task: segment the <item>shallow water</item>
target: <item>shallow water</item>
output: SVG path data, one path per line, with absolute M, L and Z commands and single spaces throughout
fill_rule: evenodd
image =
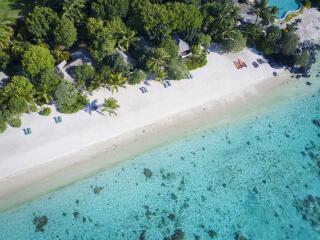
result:
M 96 239 L 165 239 L 234 239 L 238 233 L 249 239 L 320 239 L 320 198 L 320 152 L 320 129 L 311 120 L 320 119 L 320 93 L 318 87 L 312 88 L 320 79 L 316 76 L 320 70 L 319 65 L 314 67 L 309 91 L 294 98 L 280 103 L 262 114 L 245 118 L 219 129 L 207 129 L 195 132 L 173 143 L 160 147 L 90 178 L 81 181 L 16 208 L 0 214 L 0 240 L 45 239 Z M 301 87 L 301 91 L 306 91 L 305 80 L 299 80 L 296 85 Z
M 300 0 L 269 0 L 269 5 L 272 6 L 276 6 L 278 9 L 277 17 L 280 19 L 284 17 L 290 11 L 294 11 L 298 10 L 301 6 Z

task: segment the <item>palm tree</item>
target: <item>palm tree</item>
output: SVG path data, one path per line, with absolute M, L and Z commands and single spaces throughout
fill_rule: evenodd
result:
M 120 72 L 121 73 L 111 73 L 109 78 L 107 82 L 108 86 L 111 90 L 112 94 L 116 91 L 117 93 L 120 86 L 121 87 L 125 88 L 125 86 L 124 85 L 127 80 L 127 77 L 123 76 L 124 75 Z
M 163 70 L 160 70 L 160 71 L 156 73 L 156 77 L 155 80 L 161 82 L 163 82 L 166 77 L 167 77 L 167 73 Z
M 135 31 L 129 30 L 124 33 L 123 32 L 120 36 L 119 42 L 118 40 L 118 45 L 121 50 L 125 52 L 129 50 L 130 46 L 134 46 L 139 39 L 137 36 Z
M 216 2 L 209 4 L 206 10 L 208 13 L 208 17 L 207 15 L 206 20 L 205 29 L 212 35 L 215 40 L 220 41 L 230 37 L 230 36 L 234 35 L 234 31 L 237 24 L 240 12 L 240 9 L 232 4 L 228 0 L 223 2 Z
M 269 6 L 269 4 L 268 0 L 255 0 L 253 5 L 254 13 L 256 16 L 256 23 L 258 22 L 259 18 L 261 18 L 264 25 L 267 25 L 271 23 L 275 20 L 277 12 L 278 12 L 278 8 L 274 6 Z
M 112 98 L 105 99 L 104 102 L 102 112 L 108 112 L 111 117 L 112 114 L 117 115 L 116 111 L 114 110 L 116 110 L 121 106 L 117 103 L 119 102 L 114 98 L 110 97 Z
M 11 43 L 11 38 L 13 34 L 13 30 L 11 27 L 11 26 L 13 23 L 14 22 L 12 18 L 10 18 L 6 15 L 0 17 L 0 49 L 6 49 Z
M 166 61 L 170 58 L 170 55 L 162 48 L 156 48 L 153 55 L 147 62 L 147 66 L 148 68 L 156 73 L 160 73 L 166 65 Z

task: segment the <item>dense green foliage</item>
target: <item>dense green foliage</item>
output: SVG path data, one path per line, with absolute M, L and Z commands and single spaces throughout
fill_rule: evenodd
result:
M 63 113 L 73 113 L 79 111 L 79 110 L 84 108 L 84 107 L 88 102 L 87 98 L 81 95 L 76 88 L 72 83 L 66 81 L 62 81 L 57 87 L 54 93 L 54 99 L 58 110 L 62 112 Z
M 70 48 L 76 40 L 77 38 L 77 31 L 72 21 L 65 17 L 60 20 L 59 21 L 54 31 L 54 36 L 55 44 L 58 46 L 62 46 L 66 48 Z
M 0 15 L 0 70 L 10 75 L 9 83 L 0 89 L 0 132 L 4 131 L 8 124 L 15 127 L 21 125 L 20 116 L 26 112 L 34 112 L 42 105 L 40 114 L 47 115 L 51 110 L 46 105 L 55 105 L 58 111 L 65 113 L 72 113 L 83 109 L 88 101 L 86 95 L 99 88 L 106 87 L 113 93 L 128 84 L 137 84 L 146 79 L 152 78 L 159 81 L 185 79 L 190 75 L 189 71 L 207 65 L 207 51 L 213 43 L 226 52 L 236 52 L 242 50 L 246 45 L 256 48 L 266 56 L 288 65 L 298 67 L 305 70 L 310 62 L 310 53 L 298 49 L 298 37 L 291 26 L 281 30 L 274 24 L 277 9 L 268 6 L 268 0 L 255 0 L 252 14 L 256 15 L 256 23 L 241 22 L 240 9 L 230 0 L 69 0 L 38 0 L 36 1 L 25 1 L 20 13 L 24 17 L 18 20 L 9 17 L 17 14 Z M 71 61 L 72 52 L 81 47 L 88 51 L 92 60 L 90 64 L 74 67 L 71 72 L 74 82 L 63 80 L 53 66 L 63 61 Z M 179 37 L 189 45 L 191 54 L 183 58 L 177 43 Z M 106 99 L 104 106 L 107 112 L 114 114 L 119 105 L 115 99 Z
M 146 77 L 146 73 L 144 71 L 137 69 L 139 70 L 135 70 L 132 74 L 130 74 L 128 79 L 128 83 L 132 85 L 141 83 Z
M 54 66 L 55 61 L 49 50 L 49 49 L 44 46 L 37 45 L 33 45 L 28 48 L 28 49 L 23 55 L 22 60 L 21 62 L 23 67 L 26 74 L 31 77 L 34 78 L 43 71 L 47 69 L 52 69 Z

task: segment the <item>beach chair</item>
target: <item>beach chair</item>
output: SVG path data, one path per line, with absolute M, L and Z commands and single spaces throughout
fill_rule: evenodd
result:
M 167 88 L 168 86 L 167 82 L 165 82 L 167 81 L 163 82 L 164 87 Z
M 167 83 L 168 87 L 171 87 L 172 85 L 170 81 L 166 80 L 165 82 Z
M 23 129 L 24 135 L 28 135 L 28 133 L 27 129 Z
M 24 135 L 28 135 L 32 134 L 31 128 L 25 128 L 24 130 L 23 128 L 24 134 Z
M 258 68 L 259 66 L 259 64 L 258 63 L 254 61 L 252 64 L 254 68 Z
M 62 117 L 60 116 L 58 116 L 58 122 L 61 123 L 62 121 Z
M 145 85 L 150 86 L 150 84 L 148 80 L 145 80 L 144 83 Z
M 139 90 L 144 94 L 148 92 L 147 88 L 143 87 L 140 87 Z
M 247 67 L 246 63 L 243 61 L 239 59 L 238 60 L 239 65 L 240 63 L 241 69 L 243 67 Z
M 240 62 L 234 61 L 234 64 L 235 66 L 238 70 L 242 68 L 241 64 L 238 63 Z
M 257 62 L 260 64 L 264 64 L 265 62 L 263 59 L 259 58 L 258 57 Z

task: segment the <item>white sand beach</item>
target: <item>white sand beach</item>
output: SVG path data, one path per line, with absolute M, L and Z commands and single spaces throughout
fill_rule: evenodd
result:
M 114 164 L 119 160 L 129 157 L 130 149 L 135 147 L 146 148 L 155 141 L 142 134 L 152 131 L 154 136 L 157 131 L 164 130 L 161 136 L 163 140 L 168 136 L 179 126 L 174 125 L 173 121 L 187 122 L 198 117 L 206 110 L 211 112 L 211 116 L 224 114 L 230 104 L 242 104 L 246 102 L 254 105 L 247 96 L 255 95 L 268 91 L 290 79 L 289 71 L 272 68 L 268 63 L 262 64 L 257 68 L 252 67 L 252 62 L 261 56 L 249 49 L 245 49 L 239 53 L 233 54 L 221 54 L 213 52 L 208 55 L 208 65 L 192 72 L 193 78 L 188 80 L 172 81 L 172 87 L 165 88 L 159 82 L 151 81 L 147 94 L 142 94 L 139 89 L 143 84 L 126 87 L 113 95 L 121 105 L 117 116 L 102 115 L 96 112 L 89 113 L 82 111 L 76 114 L 68 115 L 55 112 L 48 117 L 44 117 L 34 113 L 23 116 L 23 125 L 21 129 L 10 128 L 0 136 L 0 206 L 5 207 L 4 203 L 9 201 L 13 204 L 21 194 L 28 195 L 27 190 L 23 194 L 20 190 L 50 175 L 54 176 L 57 183 L 55 187 L 61 186 L 65 178 L 77 178 L 78 171 L 87 172 L 91 164 L 98 164 L 93 156 L 104 151 L 110 152 L 105 154 L 101 167 L 106 166 L 106 161 L 110 161 L 109 165 Z M 105 98 L 112 96 L 108 90 L 98 90 L 90 97 L 91 101 L 97 99 L 100 105 Z M 240 59 L 247 63 L 247 68 L 236 70 L 233 61 Z M 23 134 L 22 128 L 32 128 L 32 134 L 27 136 Z M 53 116 L 61 116 L 63 121 L 57 125 L 53 120 Z M 118 148 L 122 150 L 115 153 L 111 154 L 112 150 Z M 61 170 L 66 168 L 70 169 L 62 175 Z M 277 72 L 279 76 L 274 78 L 273 72 Z M 41 188 L 47 187 L 45 182 Z

